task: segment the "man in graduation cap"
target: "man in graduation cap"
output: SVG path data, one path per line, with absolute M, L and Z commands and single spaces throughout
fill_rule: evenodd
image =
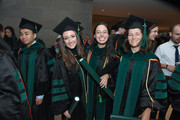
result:
M 48 115 L 49 115 L 48 110 L 49 112 L 48 104 L 49 106 L 50 97 L 48 97 L 48 93 L 50 90 L 51 82 L 50 84 L 51 76 L 50 68 L 53 63 L 52 57 L 50 53 L 46 47 L 35 40 L 39 39 L 38 38 L 38 32 L 41 28 L 43 26 L 39 24 L 24 18 L 23 17 L 19 25 L 20 29 L 20 39 L 22 43 L 26 45 L 20 52 L 19 56 L 18 57 L 18 62 L 19 66 L 24 82 L 28 96 L 29 101 L 31 108 L 34 120 L 48 120 L 50 119 Z
M 116 23 L 114 27 L 115 27 L 115 32 L 112 36 L 113 45 L 116 51 L 120 51 L 119 50 L 123 43 L 125 39 L 125 35 L 124 37 L 126 30 L 126 28 L 124 23 L 122 22 L 124 21 L 120 21 Z
M 121 51 L 120 50 L 122 57 L 118 69 L 118 74 L 116 84 L 114 102 L 112 115 L 117 115 L 116 117 L 122 118 L 124 117 L 141 117 L 141 119 L 146 120 L 150 119 L 150 116 L 152 109 L 156 110 L 161 110 L 162 106 L 161 103 L 166 102 L 167 94 L 166 90 L 167 86 L 164 75 L 159 64 L 158 58 L 152 52 L 148 51 L 146 29 L 152 25 L 152 22 L 146 20 L 142 18 L 132 15 L 131 14 L 126 22 L 127 30 L 128 34 L 127 39 L 124 44 Z

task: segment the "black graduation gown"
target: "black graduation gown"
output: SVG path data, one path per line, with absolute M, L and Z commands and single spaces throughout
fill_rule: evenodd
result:
M 29 104 L 25 90 L 22 80 L 21 76 L 17 68 L 11 58 L 6 54 L 2 52 L 0 52 L 0 92 L 0 118 L 3 120 L 31 120 L 30 107 L 28 104 Z
M 122 46 L 123 42 L 124 44 L 125 39 L 124 35 L 118 34 L 113 34 L 112 37 L 113 45 L 116 51 L 119 51 L 121 46 Z
M 178 65 L 177 65 L 174 72 L 172 73 L 171 78 L 168 82 L 169 89 L 168 90 L 170 99 L 170 103 L 171 103 L 174 110 L 180 112 L 180 64 Z
M 150 52 L 146 54 L 142 54 L 139 52 L 135 53 L 129 52 L 125 54 L 124 54 L 118 68 L 118 75 L 116 83 L 114 102 L 113 109 L 113 115 L 120 115 L 132 117 L 136 117 L 140 115 L 147 108 L 151 108 L 155 110 L 155 111 L 163 109 L 164 107 L 167 103 L 167 83 L 165 79 L 165 77 L 161 69 L 159 64 L 158 59 L 152 52 Z M 146 81 L 147 83 L 147 88 L 146 85 Z M 147 77 L 148 75 L 148 79 L 146 79 Z M 148 94 L 149 91 L 149 96 Z M 154 101 L 155 103 L 152 102 Z
M 54 65 L 54 70 L 52 80 L 52 113 L 55 115 L 62 114 L 67 110 L 68 110 L 75 96 L 79 96 L 80 97 L 80 101 L 73 112 L 72 111 L 71 119 L 69 120 L 85 120 L 85 106 L 84 108 L 85 103 L 84 86 L 83 87 L 85 81 L 83 81 L 81 71 L 77 71 L 77 70 L 73 68 L 70 70 L 67 69 L 63 60 L 61 55 L 61 57 L 60 58 L 59 56 Z M 65 119 L 65 116 L 63 116 L 63 119 Z
M 28 62 L 29 62 L 30 54 L 34 52 L 37 52 L 35 56 L 35 63 L 34 70 L 33 70 L 30 72 L 34 72 L 34 76 L 33 83 L 34 81 L 33 88 L 29 88 L 32 90 L 32 99 L 28 98 L 30 102 L 31 101 L 32 101 L 31 108 L 32 110 L 33 120 L 51 120 L 50 109 L 51 99 L 50 101 L 51 96 L 50 93 L 51 85 L 52 69 L 51 71 L 54 62 L 52 61 L 54 60 L 48 49 L 43 46 L 39 48 L 31 51 L 30 53 L 27 53 L 26 58 L 26 73 L 23 74 L 26 74 L 26 80 L 24 77 L 22 73 L 22 75 L 26 88 L 27 89 L 29 89 L 26 87 L 30 86 L 25 84 L 28 82 L 28 77 L 31 77 L 27 75 L 29 74 L 28 68 L 31 67 Z M 22 71 L 23 63 L 23 52 L 20 52 L 19 56 L 18 57 L 18 62 L 21 73 L 24 71 Z M 35 103 L 36 96 L 40 96 L 38 95 L 44 95 L 42 105 L 41 103 L 38 107 Z M 33 45 L 39 44 L 38 42 L 34 44 Z M 28 90 L 27 90 L 27 94 L 29 94 Z
M 87 116 L 88 114 L 87 120 L 93 120 L 94 116 L 96 120 L 110 120 L 110 115 L 112 112 L 113 101 L 100 87 L 96 82 L 95 83 L 93 79 L 90 75 L 88 76 L 87 77 L 88 94 L 87 111 Z M 93 50 L 94 51 L 89 51 L 87 56 L 87 60 L 89 64 L 100 77 L 105 74 L 108 73 L 107 69 L 105 69 L 109 62 L 113 62 L 107 57 L 106 56 L 106 48 L 98 48 L 96 45 Z M 112 73 L 113 78 L 112 76 L 108 81 L 108 86 L 114 93 L 115 83 L 115 78 L 113 74 Z

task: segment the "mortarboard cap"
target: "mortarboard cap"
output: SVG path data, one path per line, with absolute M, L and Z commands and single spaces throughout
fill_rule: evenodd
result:
M 33 31 L 35 33 L 39 32 L 40 28 L 41 30 L 42 25 L 37 23 L 24 18 L 22 18 L 19 26 L 20 29 L 29 29 Z
M 154 24 L 153 23 L 153 22 L 150 21 L 143 18 L 137 17 L 139 16 L 131 15 L 130 15 L 125 24 L 125 25 L 127 28 L 128 29 L 138 28 L 142 30 L 143 32 L 144 27 L 144 23 L 146 23 L 146 29 L 147 29 Z
M 76 31 L 78 34 L 82 29 L 83 31 L 83 27 L 80 26 L 75 22 L 68 17 L 67 17 L 57 25 L 53 30 L 55 32 L 61 35 L 63 34 L 63 32 L 70 30 Z
M 148 30 L 150 26 L 154 25 L 152 24 L 154 23 L 150 21 L 136 16 L 134 15 L 130 15 L 125 24 L 128 30 L 131 29 L 137 28 L 141 29 L 141 30 L 143 33 L 143 37 L 140 44 L 141 48 L 147 49 L 146 48 L 148 47 L 147 40 L 147 31 L 145 30 Z

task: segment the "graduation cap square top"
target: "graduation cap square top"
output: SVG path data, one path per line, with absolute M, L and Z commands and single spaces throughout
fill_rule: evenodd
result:
M 131 29 L 139 28 L 143 33 L 143 36 L 140 44 L 141 48 L 145 49 L 148 48 L 147 37 L 147 31 L 149 28 L 149 27 L 153 25 L 153 22 L 150 21 L 136 16 L 134 15 L 130 15 L 125 24 L 128 30 Z
M 131 15 L 130 15 L 125 24 L 126 28 L 129 29 L 139 28 L 140 29 L 143 31 L 144 27 L 145 24 L 146 26 L 146 30 L 148 30 L 150 26 L 154 25 L 152 24 L 154 23 L 150 21 L 143 18 L 137 17 L 139 16 Z
M 29 29 L 33 31 L 34 33 L 38 33 L 42 26 L 41 24 L 34 22 L 24 18 L 22 18 L 19 26 L 20 29 Z
M 78 24 L 68 17 L 67 17 L 57 25 L 53 30 L 55 32 L 61 35 L 63 34 L 63 32 L 71 30 L 76 31 L 78 34 L 82 29 L 83 31 L 83 27 L 79 26 Z

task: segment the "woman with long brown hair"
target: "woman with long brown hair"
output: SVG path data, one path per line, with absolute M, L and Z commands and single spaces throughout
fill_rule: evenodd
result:
M 147 36 L 148 34 L 147 38 L 148 42 L 147 40 L 149 48 L 152 52 L 155 52 L 157 45 L 156 37 L 157 39 L 158 35 L 158 32 L 159 28 L 156 24 L 152 24 L 154 25 L 150 26 L 147 32 Z
M 84 71 L 83 70 L 79 64 L 78 59 L 81 58 L 85 58 L 85 54 L 83 46 L 80 41 L 80 39 L 78 35 L 78 28 L 82 31 L 82 27 L 79 28 L 78 24 L 77 24 L 69 18 L 67 16 L 54 30 L 54 31 L 62 36 L 62 40 L 60 40 L 60 54 L 57 58 L 54 66 L 54 70 L 52 80 L 52 112 L 55 116 L 56 115 L 62 114 L 63 119 L 67 118 L 71 120 L 85 120 L 85 104 L 86 94 L 85 90 L 86 90 L 84 75 Z M 73 100 L 76 96 L 80 97 L 80 101 L 75 109 L 72 113 L 71 115 L 69 112 L 70 106 Z

